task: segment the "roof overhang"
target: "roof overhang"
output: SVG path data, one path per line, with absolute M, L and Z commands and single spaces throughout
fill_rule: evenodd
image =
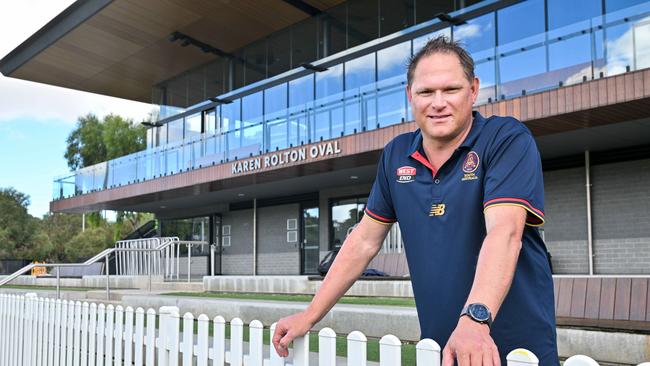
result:
M 181 47 L 178 42 L 169 42 L 170 34 L 177 31 L 229 53 L 343 1 L 341 0 L 303 0 L 299 1 L 275 0 L 226 0 L 204 1 L 172 0 L 163 2 L 156 0 L 78 0 L 0 61 L 0 71 L 4 76 L 150 103 L 152 86 L 217 58 L 214 54 L 204 52 L 197 47 Z

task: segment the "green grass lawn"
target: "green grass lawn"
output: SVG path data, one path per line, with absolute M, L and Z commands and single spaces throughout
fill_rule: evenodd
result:
M 313 296 L 309 295 L 272 294 L 246 293 L 223 293 L 201 292 L 176 292 L 162 294 L 169 296 L 179 296 L 196 297 L 217 298 L 238 299 L 255 300 L 287 301 L 302 302 L 310 302 Z M 411 298 L 398 298 L 376 297 L 363 297 L 345 296 L 340 299 L 338 303 L 347 304 L 374 305 L 387 305 L 392 306 L 415 307 L 415 301 Z

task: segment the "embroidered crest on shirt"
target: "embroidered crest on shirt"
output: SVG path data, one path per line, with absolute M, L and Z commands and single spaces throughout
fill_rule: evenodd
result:
M 442 216 L 445 214 L 445 210 L 446 206 L 444 203 L 439 203 L 437 204 L 433 204 L 431 207 L 429 214 L 430 218 L 432 216 Z
M 396 173 L 397 175 L 397 182 L 400 183 L 410 183 L 414 181 L 415 181 L 416 172 L 416 168 L 409 166 L 403 166 L 399 168 L 398 168 Z
M 479 179 L 478 178 L 475 173 L 478 168 L 480 163 L 480 159 L 477 153 L 471 150 L 467 155 L 465 159 L 462 168 L 463 173 L 464 171 L 464 177 L 460 180 L 464 181 L 473 180 Z

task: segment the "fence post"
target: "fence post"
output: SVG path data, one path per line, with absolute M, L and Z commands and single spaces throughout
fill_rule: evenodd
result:
M 213 320 L 213 346 L 209 358 L 214 361 L 211 363 L 215 366 L 224 366 L 225 362 L 225 319 L 220 316 L 216 316 Z
M 293 366 L 309 366 L 309 338 L 310 332 L 307 332 L 304 336 L 294 339 L 293 344 L 294 353 L 293 358 Z
M 318 366 L 336 366 L 336 333 L 330 328 L 324 328 L 319 331 L 318 335 L 319 341 L 318 353 L 319 361 Z
M 197 362 L 197 366 L 208 366 L 209 346 L 209 318 L 206 314 L 201 314 L 198 318 L 198 322 L 197 343 L 196 348 Z
M 390 334 L 382 337 L 379 342 L 380 346 L 380 366 L 401 366 L 401 343 L 399 339 L 395 336 Z
M 272 343 L 270 346 L 270 366 L 284 366 L 285 364 L 285 358 L 279 356 Z M 277 323 L 273 323 L 270 328 L 270 335 L 269 339 L 272 341 L 275 330 Z
M 174 329 L 174 314 L 176 314 L 176 321 L 178 321 L 178 307 L 172 306 L 164 306 L 159 309 L 159 334 L 157 343 L 158 349 L 158 365 L 168 365 L 177 363 L 178 349 L 178 325 L 176 322 L 176 326 Z M 175 355 L 172 354 L 174 349 L 176 349 Z M 174 361 L 174 356 L 176 357 L 176 361 Z M 175 329 L 175 333 L 171 331 Z M 173 344 L 175 340 L 175 346 Z
M 144 308 L 138 307 L 135 312 L 135 321 L 134 348 L 134 366 L 142 366 L 143 362 L 144 335 Z
M 123 357 L 125 365 L 132 365 L 133 345 L 133 335 L 134 331 L 133 327 L 134 313 L 132 306 L 127 306 L 125 310 L 125 314 L 124 337 L 123 335 L 124 343 L 124 357 Z
M 596 361 L 591 358 L 587 356 L 581 355 L 575 355 L 571 357 L 570 357 L 565 361 L 564 366 L 599 366 L 599 365 Z
M 440 366 L 441 362 L 441 349 L 439 345 L 434 341 L 430 339 L 422 339 L 417 343 L 416 348 L 416 365 L 421 365 Z
M 114 353 L 113 345 L 114 337 L 114 321 L 115 315 L 114 306 L 110 303 L 106 308 L 106 316 L 105 339 L 105 366 L 110 366 L 112 362 Z
M 23 360 L 23 355 L 28 356 L 24 352 L 24 336 L 26 320 L 26 300 L 24 295 L 19 297 L 19 307 L 20 311 L 18 327 L 17 329 L 18 333 L 17 337 L 19 341 L 17 351 L 17 365 L 24 365 Z M 49 311 L 54 315 L 53 314 L 53 310 Z M 52 302 L 52 309 L 54 304 Z
M 95 366 L 96 348 L 97 319 L 97 305 L 94 303 L 90 303 L 89 310 L 89 315 L 88 338 L 88 366 Z
M 530 351 L 522 348 L 518 348 L 510 352 L 506 357 L 507 361 L 507 366 L 537 366 L 539 362 L 538 358 Z
M 48 348 L 47 357 L 47 365 L 52 365 L 53 364 L 55 349 L 55 339 L 56 317 L 56 300 L 51 299 L 49 303 L 48 314 L 47 339 L 46 347 Z M 18 334 L 18 338 L 22 340 L 23 338 L 22 334 Z M 22 365 L 24 363 L 19 359 L 18 364 Z
M 38 311 L 37 335 L 40 335 L 44 333 L 45 319 L 45 298 L 38 298 L 38 306 L 37 313 Z M 45 354 L 47 350 L 44 341 L 44 337 L 37 337 L 37 354 L 37 361 L 39 365 L 45 364 L 46 359 Z
M 87 302 L 83 302 L 81 306 L 81 313 L 80 334 L 81 338 L 80 353 L 80 364 L 83 366 L 87 366 L 88 360 L 88 337 L 89 319 L 88 321 L 89 313 L 89 305 Z
M 182 358 L 183 362 L 183 366 L 192 366 L 193 356 L 193 349 L 194 341 L 193 337 L 194 325 L 194 317 L 192 313 L 186 312 L 183 317 L 183 336 L 181 346 Z
M 122 356 L 123 342 L 122 344 L 123 336 L 123 329 L 124 311 L 122 306 L 118 305 L 115 309 L 115 320 L 114 341 L 114 355 L 115 365 L 122 365 Z
M 5 303 L 6 295 L 1 293 L 0 294 L 0 362 L 4 363 L 3 361 L 3 357 L 6 353 L 5 342 L 6 338 L 5 333 L 8 327 L 6 326 L 5 317 L 6 312 L 5 311 Z
M 248 366 L 259 366 L 263 365 L 263 324 L 257 320 L 253 320 L 249 325 L 249 359 Z
M 34 306 L 37 296 L 34 292 L 25 294 L 26 304 L 25 323 L 24 327 L 25 331 L 24 344 L 24 366 L 32 366 L 33 340 L 37 335 L 33 333 L 34 311 Z M 5 327 L 3 320 L 4 315 L 3 310 L 4 295 L 0 295 L 0 320 L 0 352 L 4 352 L 3 341 L 3 336 L 2 334 Z
M 67 299 L 61 302 L 60 315 L 60 324 L 59 328 L 60 338 L 60 343 L 58 355 L 58 361 L 54 361 L 56 365 L 66 365 L 67 344 L 67 335 L 68 313 L 69 308 Z M 33 364 L 36 365 L 36 363 Z
M 97 326 L 96 333 L 97 339 L 96 366 L 102 366 L 104 363 L 104 348 L 105 340 L 104 342 L 105 326 L 105 304 L 98 304 Z
M 147 309 L 146 332 L 146 366 L 155 366 L 155 349 L 156 341 L 155 334 L 156 312 L 152 309 Z
M 231 332 L 229 359 L 231 366 L 243 366 L 243 322 L 240 318 L 235 318 L 231 320 L 230 325 Z
M 347 365 L 350 366 L 366 366 L 367 362 L 367 338 L 362 332 L 358 331 L 352 331 L 347 337 Z

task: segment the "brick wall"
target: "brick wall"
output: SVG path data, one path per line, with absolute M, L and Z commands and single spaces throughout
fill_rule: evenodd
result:
M 650 159 L 609 164 L 592 166 L 593 217 L 594 259 L 595 272 L 601 274 L 650 274 Z
M 546 223 L 543 228 L 546 244 L 552 256 L 553 270 L 555 274 L 573 274 L 588 273 L 587 212 L 584 167 L 558 170 L 544 172 L 545 194 L 545 213 Z
M 258 274 L 300 274 L 300 257 L 299 248 L 300 235 L 297 236 L 296 242 L 287 242 L 287 219 L 293 219 L 297 220 L 297 232 L 299 235 L 299 216 L 300 204 L 289 204 L 279 206 L 265 207 L 258 209 L 258 247 L 257 266 Z
M 224 213 L 222 217 L 222 225 L 230 225 L 230 231 L 231 235 L 229 248 L 224 246 L 222 256 L 222 273 L 225 275 L 248 275 L 252 274 L 253 221 L 253 209 L 240 210 Z

